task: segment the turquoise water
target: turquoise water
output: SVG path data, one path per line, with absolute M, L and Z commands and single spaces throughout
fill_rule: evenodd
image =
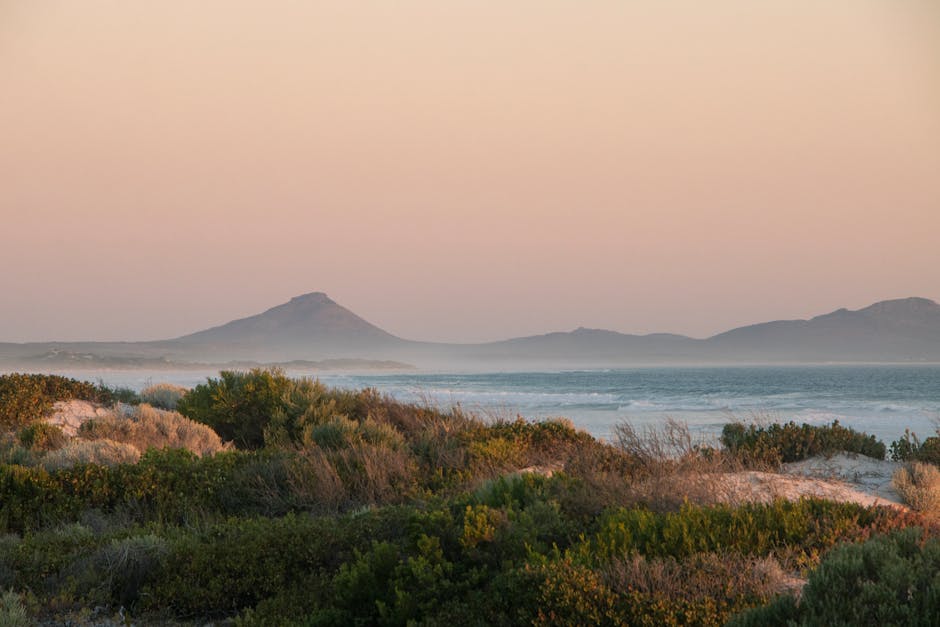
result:
M 348 388 L 373 387 L 403 401 L 428 402 L 444 408 L 459 404 L 463 409 L 499 417 L 523 416 L 531 419 L 564 416 L 597 437 L 610 438 L 614 425 L 626 420 L 638 427 L 659 424 L 668 417 L 687 422 L 695 433 L 712 438 L 732 418 L 803 422 L 822 424 L 836 420 L 890 442 L 909 428 L 923 436 L 934 434 L 940 415 L 940 366 L 764 366 L 760 367 L 643 368 L 582 371 L 339 375 L 318 374 L 326 384 Z M 191 386 L 215 373 L 184 371 L 104 371 L 69 375 L 139 389 L 152 382 L 166 381 Z M 290 375 L 318 375 L 293 370 Z

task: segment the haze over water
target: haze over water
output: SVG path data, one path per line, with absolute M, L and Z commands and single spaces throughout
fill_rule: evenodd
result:
M 695 434 L 710 439 L 731 419 L 826 424 L 838 419 L 842 424 L 870 433 L 889 444 L 908 428 L 923 438 L 934 434 L 940 423 L 940 365 L 926 366 L 794 366 L 679 368 L 673 367 L 581 371 L 355 375 L 313 373 L 300 370 L 288 371 L 292 376 L 314 376 L 329 385 L 355 389 L 373 387 L 402 401 L 434 404 L 446 408 L 458 404 L 465 410 L 493 417 L 514 418 L 517 414 L 529 419 L 565 416 L 596 437 L 611 438 L 613 425 L 625 420 L 640 428 L 659 425 L 668 417 L 687 423 Z M 153 383 L 167 381 L 192 387 L 217 373 L 185 371 L 102 371 L 98 373 L 74 372 L 70 375 L 138 389 Z

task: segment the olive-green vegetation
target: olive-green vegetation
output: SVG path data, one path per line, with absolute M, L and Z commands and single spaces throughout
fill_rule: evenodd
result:
M 668 481 L 670 499 L 649 488 L 661 478 L 739 468 L 739 450 L 688 447 L 677 457 L 663 458 L 624 431 L 618 445 L 599 442 L 565 421 L 483 420 L 463 412 L 399 403 L 373 391 L 332 390 L 315 381 L 290 379 L 277 369 L 222 373 L 183 395 L 175 406 L 186 418 L 208 426 L 236 446 L 214 451 L 186 451 L 184 439 L 154 439 L 138 435 L 139 425 L 120 425 L 118 410 L 101 424 L 81 428 L 73 440 L 33 422 L 11 428 L 0 468 L 0 591 L 0 617 L 25 624 L 41 621 L 93 624 L 123 616 L 138 624 L 225 621 L 241 625 L 560 625 L 564 624 L 720 625 L 748 609 L 781 619 L 823 616 L 806 598 L 797 604 L 789 594 L 794 578 L 811 573 L 810 586 L 829 586 L 840 594 L 857 594 L 848 569 L 859 559 L 840 552 L 891 531 L 920 525 L 919 535 L 902 536 L 903 554 L 882 561 L 897 571 L 899 560 L 922 561 L 910 573 L 911 584 L 932 591 L 922 572 L 933 565 L 932 522 L 916 513 L 815 500 L 732 505 L 680 481 Z M 136 463 L 78 463 L 51 469 L 42 461 L 97 430 L 147 446 Z M 936 609 L 925 600 L 902 613 L 877 615 L 902 621 Z M 884 601 L 905 582 L 884 577 Z
M 830 455 L 840 452 L 856 453 L 881 460 L 885 458 L 886 446 L 874 437 L 843 426 L 836 421 L 829 425 L 817 426 L 806 424 L 798 425 L 792 421 L 785 424 L 774 423 L 766 426 L 748 425 L 738 422 L 728 423 L 723 429 L 721 441 L 730 453 L 746 461 L 775 465 L 803 460 L 817 455 Z
M 24 374 L 14 373 L 0 376 L 0 426 L 7 429 L 26 425 L 42 417 L 51 411 L 55 402 L 76 399 L 89 400 L 99 402 L 108 402 L 112 400 L 112 393 L 107 388 L 76 380 L 54 375 Z
M 780 597 L 768 606 L 751 610 L 735 618 L 730 624 L 736 627 L 769 627 L 793 625 L 829 625 L 833 626 L 880 625 L 926 627 L 937 624 L 940 606 L 940 538 L 927 538 L 921 529 L 910 528 L 895 531 L 860 544 L 847 544 L 835 548 L 810 576 L 799 603 L 789 596 Z
M 904 436 L 890 444 L 891 458 L 895 461 L 918 461 L 940 466 L 940 435 L 928 437 L 922 441 L 912 432 L 905 430 Z

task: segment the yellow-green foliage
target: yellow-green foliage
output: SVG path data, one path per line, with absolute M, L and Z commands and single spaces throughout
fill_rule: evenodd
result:
M 18 438 L 21 444 L 25 447 L 35 451 L 48 451 L 58 449 L 65 445 L 67 441 L 67 437 L 59 426 L 40 421 L 27 426 L 20 430 L 18 434 Z
M 886 446 L 875 437 L 844 426 L 835 421 L 829 425 L 818 426 L 807 424 L 798 425 L 791 421 L 785 424 L 774 423 L 766 426 L 748 425 L 739 422 L 729 423 L 723 429 L 721 440 L 729 452 L 747 462 L 778 464 L 798 461 L 818 455 L 831 455 L 841 452 L 857 453 L 876 459 L 885 459 Z
M 211 428 L 193 421 L 176 412 L 156 409 L 146 403 L 135 407 L 124 407 L 107 415 L 89 420 L 81 425 L 78 434 L 81 438 L 88 440 L 109 440 L 133 446 L 142 453 L 150 448 L 182 448 L 200 455 L 213 454 L 225 448 L 219 437 Z
M 933 515 L 940 515 L 940 469 L 930 464 L 919 462 L 913 462 L 896 470 L 892 479 L 894 486 L 905 502 L 914 510 Z
M 940 531 L 929 518 L 911 511 L 814 500 L 706 507 L 638 498 L 630 486 L 660 471 L 707 469 L 725 451 L 696 448 L 682 430 L 653 448 L 636 439 L 616 447 L 594 439 L 565 421 L 483 420 L 464 412 L 398 403 L 373 391 L 332 390 L 310 380 L 292 380 L 278 372 L 231 373 L 184 396 L 180 408 L 223 429 L 245 449 L 200 456 L 176 445 L 211 453 L 189 429 L 212 431 L 154 407 L 115 408 L 112 415 L 89 421 L 66 448 L 44 453 L 51 470 L 8 463 L 16 459 L 42 459 L 43 452 L 19 447 L 0 457 L 0 591 L 12 586 L 37 619 L 108 621 L 95 608 L 121 608 L 139 624 L 184 622 L 246 625 L 462 625 L 495 624 L 721 625 L 736 612 L 764 603 L 782 587 L 783 572 L 814 568 L 833 547 L 869 539 L 873 534 L 918 524 L 930 535 Z M 936 615 L 927 578 L 904 579 L 907 567 L 893 558 L 876 564 L 894 580 L 885 596 L 912 594 L 917 608 L 899 624 L 934 624 Z M 841 599 L 856 602 L 856 571 L 836 589 Z M 786 430 L 783 443 L 803 450 L 803 430 Z M 552 469 L 552 476 L 516 471 L 534 467 Z M 98 464 L 136 459 L 137 447 L 147 450 L 136 463 Z M 13 432 L 4 434 L 0 447 L 18 442 Z M 935 560 L 926 560 L 923 574 L 936 574 Z M 776 615 L 797 611 L 791 598 Z M 25 440 L 38 441 L 40 433 L 23 432 Z M 80 447 L 104 447 L 80 456 Z M 867 563 L 853 558 L 846 563 L 854 568 Z
M 799 599 L 785 594 L 770 605 L 747 612 L 728 623 L 736 627 L 784 627 L 790 625 L 898 625 L 927 626 L 938 625 L 940 607 L 940 539 L 926 537 L 920 528 L 909 528 L 878 536 L 860 544 L 844 544 L 834 549 L 810 575 Z
M 175 410 L 180 399 L 188 392 L 188 388 L 168 383 L 159 383 L 147 387 L 140 392 L 140 401 L 157 408 L 169 410 Z
M 55 375 L 27 374 L 14 373 L 0 376 L 0 427 L 13 428 L 29 424 L 40 419 L 51 411 L 55 402 L 73 399 L 79 399 L 97 402 L 108 402 L 112 398 L 109 391 L 88 383 Z
M 7 627 L 28 627 L 33 624 L 20 598 L 19 594 L 10 590 L 0 594 L 0 625 Z
M 49 452 L 40 460 L 40 464 L 46 469 L 51 471 L 74 466 L 80 464 L 94 464 L 108 466 L 119 464 L 134 463 L 140 458 L 140 451 L 133 445 L 106 439 L 92 440 L 72 439 L 68 444 L 57 450 Z

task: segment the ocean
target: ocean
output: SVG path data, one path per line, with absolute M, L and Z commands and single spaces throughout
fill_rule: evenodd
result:
M 671 418 L 687 423 L 692 433 L 704 440 L 714 439 L 730 420 L 791 421 L 821 425 L 837 420 L 842 424 L 876 435 L 888 444 L 909 428 L 922 438 L 935 433 L 940 423 L 940 365 L 920 366 L 825 366 L 657 367 L 619 369 L 523 372 L 358 374 L 340 374 L 288 371 L 293 376 L 315 376 L 328 385 L 346 388 L 372 387 L 403 401 L 428 403 L 445 408 L 454 406 L 489 417 L 539 419 L 563 416 L 598 438 L 612 438 L 614 426 L 625 421 L 642 430 Z M 65 373 L 81 378 L 140 389 L 151 383 L 166 381 L 188 386 L 204 381 L 209 372 L 165 371 L 110 371 Z

